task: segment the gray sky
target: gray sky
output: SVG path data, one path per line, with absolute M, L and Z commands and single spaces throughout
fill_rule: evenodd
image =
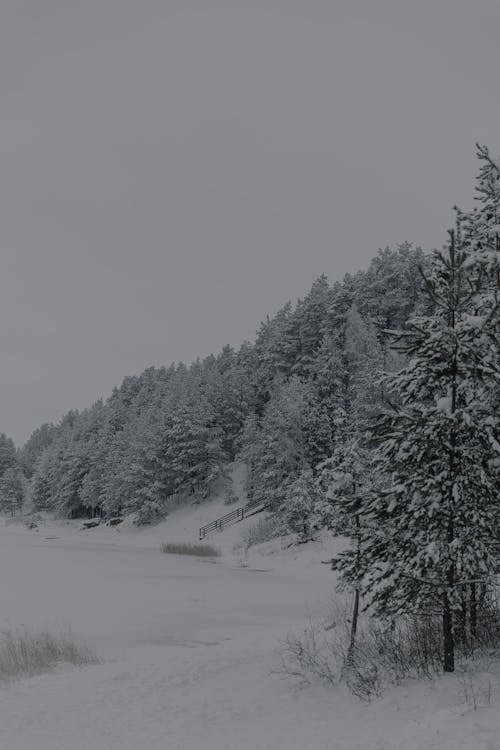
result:
M 57 421 L 69 408 L 83 408 L 144 367 L 191 359 L 252 337 L 260 321 L 287 301 L 304 295 L 322 271 L 332 280 L 365 267 L 378 248 L 409 240 L 428 248 L 443 243 L 454 203 L 470 206 L 475 172 L 474 143 L 477 139 L 499 153 L 500 99 L 498 95 L 500 2 L 493 0 L 156 0 L 2 0 L 0 11 L 0 346 L 0 428 L 21 443 L 41 421 Z

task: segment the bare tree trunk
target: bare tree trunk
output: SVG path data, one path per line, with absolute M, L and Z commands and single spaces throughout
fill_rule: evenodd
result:
M 454 646 L 453 623 L 452 613 L 449 600 L 447 593 L 443 593 L 443 667 L 445 672 L 454 672 L 455 667 L 454 656 Z
M 349 649 L 348 650 L 347 659 L 348 663 L 352 661 L 355 646 L 358 623 L 359 615 L 360 591 L 359 585 L 356 585 L 354 599 L 354 604 L 351 625 Z M 359 573 L 361 558 L 361 552 L 360 523 L 359 514 L 356 514 L 355 522 L 356 522 L 357 548 L 356 556 L 357 566 L 357 572 Z
M 453 611 L 450 601 L 450 594 L 456 585 L 455 565 L 451 559 L 446 574 L 447 591 L 443 594 L 443 667 L 445 672 L 454 672 L 454 653 L 455 649 Z M 446 537 L 449 551 L 455 539 L 455 513 L 454 484 L 456 464 L 457 433 L 453 425 L 450 432 L 450 445 L 448 459 L 448 484 L 447 493 L 448 519 Z M 455 294 L 455 271 L 456 267 L 455 244 L 455 233 L 450 231 L 450 258 L 452 275 L 452 293 L 449 298 L 448 319 L 448 325 L 453 331 L 456 327 L 456 318 L 457 300 Z M 450 412 L 453 416 L 457 412 L 458 372 L 458 355 L 455 349 L 451 363 L 450 379 L 451 399 Z
M 467 584 L 461 587 L 461 611 L 457 625 L 459 640 L 465 645 L 467 645 L 468 637 L 468 633 L 467 626 L 469 605 Z
M 477 607 L 476 584 L 472 582 L 470 593 L 470 631 L 471 639 L 474 640 L 477 634 Z
M 352 656 L 354 651 L 356 639 L 358 621 L 359 615 L 359 611 L 360 595 L 359 588 L 356 588 L 354 598 L 354 602 L 352 618 L 350 636 L 350 642 L 348 652 L 348 661 L 352 661 Z

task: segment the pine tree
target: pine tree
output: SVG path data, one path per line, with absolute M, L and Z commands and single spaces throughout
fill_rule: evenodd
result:
M 319 519 L 316 514 L 316 508 L 320 499 L 320 493 L 311 470 L 304 470 L 286 489 L 283 506 L 280 510 L 280 518 L 285 532 L 292 532 L 296 534 L 299 542 L 306 542 L 311 540 L 316 532 L 320 527 Z
M 4 471 L 0 479 L 0 506 L 3 512 L 8 512 L 13 516 L 22 508 L 25 495 L 25 487 L 22 474 L 17 467 L 10 467 Z
M 294 327 L 298 344 L 298 348 L 295 355 L 295 361 L 292 368 L 293 373 L 303 378 L 309 377 L 316 353 L 321 343 L 325 328 L 326 316 L 333 295 L 326 276 L 322 274 L 313 284 L 311 290 L 304 299 L 299 302 L 293 314 Z
M 396 336 L 396 345 L 410 360 L 400 372 L 386 378 L 386 388 L 398 398 L 398 406 L 378 418 L 373 441 L 378 450 L 376 469 L 385 482 L 381 490 L 374 490 L 362 509 L 363 546 L 361 587 L 378 615 L 440 610 L 443 623 L 443 664 L 445 671 L 454 671 L 455 632 L 463 589 L 473 583 L 489 583 L 496 568 L 500 522 L 498 491 L 500 447 L 496 439 L 498 415 L 490 412 L 489 391 L 500 383 L 498 352 L 499 328 L 498 302 L 490 298 L 483 259 L 461 247 L 460 237 L 451 232 L 448 251 L 434 254 L 431 275 L 425 280 L 427 293 L 436 310 L 432 316 L 412 320 L 404 333 Z M 351 549 L 335 560 L 345 580 L 359 579 L 359 560 Z
M 360 601 L 360 561 L 362 552 L 361 513 L 362 501 L 366 494 L 368 484 L 374 482 L 370 475 L 370 454 L 363 442 L 363 433 L 369 416 L 381 402 L 381 390 L 377 379 L 382 365 L 382 354 L 374 325 L 361 317 L 356 304 L 352 304 L 345 316 L 343 343 L 344 380 L 343 384 L 344 398 L 344 408 L 336 411 L 335 420 L 336 438 L 333 454 L 318 467 L 318 486 L 323 492 L 315 510 L 324 527 L 350 538 L 355 560 L 353 576 L 349 583 L 354 592 L 350 653 L 354 647 Z
M 253 405 L 253 391 L 250 380 L 251 371 L 246 371 L 239 365 L 236 353 L 229 347 L 225 347 L 219 356 L 203 363 L 206 382 L 204 390 L 213 412 L 213 427 L 218 427 L 222 432 L 222 447 L 227 456 L 234 460 L 236 450 L 235 441 Z
M 38 458 L 31 478 L 29 490 L 29 495 L 34 508 L 38 510 L 46 510 L 51 507 L 52 499 L 53 480 L 55 469 L 56 459 L 53 447 L 47 447 Z
M 362 430 L 368 416 L 382 399 L 382 392 L 377 380 L 382 368 L 383 358 L 375 327 L 370 320 L 365 320 L 360 314 L 357 307 L 354 303 L 347 314 L 346 319 L 344 343 L 346 367 L 346 397 L 348 420 L 354 430 Z
M 260 421 L 256 414 L 250 414 L 245 421 L 240 435 L 238 441 L 239 452 L 238 457 L 246 466 L 245 492 L 249 500 L 253 500 L 256 494 L 259 490 L 260 479 L 259 474 L 259 467 L 261 459 L 261 430 Z
M 0 433 L 0 478 L 6 470 L 16 466 L 18 461 L 17 458 L 17 454 L 15 445 L 11 438 L 7 437 L 6 433 Z
M 242 456 L 250 459 L 248 482 L 252 497 L 270 503 L 275 512 L 281 508 L 289 484 L 297 479 L 302 470 L 311 468 L 311 455 L 316 450 L 312 437 L 315 431 L 311 422 L 315 417 L 322 418 L 311 409 L 313 389 L 311 385 L 300 380 L 297 376 L 293 376 L 290 380 L 275 386 L 273 396 L 267 405 L 262 420 L 251 419 L 247 421 Z M 321 436 L 322 430 L 317 431 Z
M 422 279 L 418 269 L 427 265 L 427 259 L 422 249 L 405 242 L 394 250 L 388 247 L 379 251 L 366 272 L 358 272 L 351 281 L 353 299 L 363 317 L 373 320 L 380 332 L 387 328 L 401 328 L 407 319 L 425 312 L 430 302 L 422 293 Z
M 468 213 L 464 213 L 457 209 L 458 219 L 462 228 L 464 245 L 475 253 L 481 255 L 481 261 L 487 271 L 496 289 L 500 289 L 500 160 L 495 161 L 490 155 L 487 147 L 476 144 L 477 157 L 481 165 L 476 183 L 476 198 L 479 204 L 474 210 Z
M 349 571 L 344 570 L 339 586 L 354 592 L 354 596 L 348 657 L 349 660 L 355 647 L 361 596 L 362 561 L 364 553 L 364 530 L 362 526 L 362 514 L 365 501 L 377 480 L 372 471 L 371 452 L 364 446 L 359 422 L 351 419 L 346 414 L 338 419 L 338 438 L 334 453 L 318 467 L 318 477 L 316 483 L 320 494 L 314 510 L 315 517 L 320 526 L 329 529 L 336 535 L 348 537 L 350 541 Z M 332 569 L 336 569 L 338 560 L 332 559 Z
M 20 462 L 23 472 L 30 479 L 33 474 L 38 459 L 45 449 L 49 447 L 55 438 L 57 433 L 57 429 L 53 424 L 47 423 L 43 423 L 39 428 L 35 429 L 28 440 L 22 448 L 20 452 Z

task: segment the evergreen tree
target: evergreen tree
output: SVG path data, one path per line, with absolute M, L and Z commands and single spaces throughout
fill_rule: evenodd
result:
M 249 500 L 253 500 L 256 494 L 259 490 L 259 467 L 261 459 L 261 427 L 259 417 L 255 413 L 248 415 L 238 439 L 238 457 L 246 466 L 245 491 Z
M 333 452 L 318 466 L 318 485 L 324 494 L 317 508 L 324 525 L 334 531 L 357 539 L 359 522 L 358 511 L 354 509 L 358 495 L 362 487 L 369 462 L 369 455 L 362 438 L 369 417 L 381 404 L 381 390 L 378 384 L 382 363 L 382 354 L 373 323 L 364 320 L 354 303 L 346 313 L 343 337 L 343 356 L 344 368 L 342 405 L 335 412 L 335 438 Z
M 291 323 L 292 309 L 291 303 L 288 302 L 272 319 L 268 318 L 260 326 L 253 349 L 254 370 L 253 375 L 253 382 L 255 390 L 256 408 L 258 415 L 262 416 L 265 406 L 271 397 L 275 377 L 288 377 L 296 359 L 299 346 L 298 338 Z
M 354 599 L 348 660 L 351 656 L 355 645 L 360 605 L 365 533 L 363 527 L 362 514 L 365 501 L 376 485 L 377 479 L 373 472 L 371 454 L 369 450 L 361 444 L 361 438 L 355 429 L 349 429 L 346 420 L 340 426 L 343 441 L 339 441 L 334 454 L 321 465 L 317 485 L 321 491 L 320 498 L 315 507 L 315 515 L 321 526 L 329 529 L 335 533 L 349 538 L 351 546 L 349 554 L 349 576 L 344 570 L 344 577 L 340 585 L 354 591 Z M 332 569 L 336 569 L 338 561 L 332 560 Z
M 470 249 L 476 254 L 480 254 L 482 263 L 489 274 L 495 288 L 500 290 L 500 159 L 496 161 L 490 156 L 488 148 L 476 143 L 477 155 L 481 165 L 476 183 L 476 198 L 479 204 L 472 212 L 464 213 L 457 209 L 459 222 L 462 228 L 464 245 Z
M 447 251 L 433 255 L 432 274 L 426 281 L 426 291 L 436 310 L 432 316 L 411 320 L 405 333 L 396 337 L 396 344 L 410 360 L 400 372 L 386 378 L 386 387 L 398 397 L 399 405 L 379 418 L 373 440 L 378 448 L 376 467 L 385 484 L 364 504 L 362 519 L 363 547 L 361 588 L 379 615 L 440 610 L 443 621 L 443 664 L 446 672 L 454 669 L 454 631 L 461 605 L 461 593 L 469 584 L 488 583 L 496 569 L 500 516 L 498 493 L 500 446 L 495 438 L 499 415 L 490 413 L 489 390 L 500 382 L 498 351 L 499 329 L 498 305 L 487 293 L 487 277 L 482 258 L 464 250 L 452 231 Z M 359 561 L 354 550 L 349 550 L 336 559 L 344 580 L 359 580 Z
M 188 394 L 172 413 L 168 427 L 163 437 L 165 446 L 163 460 L 167 466 L 172 483 L 172 492 L 190 495 L 197 494 L 200 499 L 208 497 L 216 481 L 224 476 L 224 464 L 228 461 L 222 446 L 223 435 L 214 418 L 214 412 L 209 402 L 201 392 L 195 395 Z
M 219 356 L 203 363 L 206 382 L 204 388 L 207 399 L 213 411 L 212 426 L 222 430 L 222 448 L 229 458 L 234 459 L 236 451 L 236 446 L 235 442 L 242 429 L 244 423 L 253 406 L 254 396 L 251 380 L 251 370 L 245 370 L 240 364 L 234 350 L 225 346 Z
M 292 316 L 295 324 L 296 338 L 298 345 L 291 372 L 305 379 L 309 377 L 314 365 L 315 357 L 321 343 L 325 329 L 326 317 L 332 297 L 332 293 L 326 276 L 322 274 L 313 284 L 309 293 L 298 305 Z
M 0 433 L 0 478 L 6 470 L 16 466 L 18 462 L 17 453 L 15 445 L 11 438 L 7 437 L 4 433 Z
M 20 471 L 17 467 L 11 466 L 5 470 L 0 479 L 0 506 L 3 512 L 9 512 L 13 517 L 17 511 L 21 511 L 25 495 L 25 487 L 22 475 Z
M 30 478 L 34 471 L 38 459 L 43 452 L 51 445 L 57 434 L 57 428 L 52 424 L 44 423 L 39 428 L 35 429 L 28 440 L 22 448 L 20 452 L 20 463 L 26 477 Z
M 276 387 L 272 397 L 266 407 L 265 412 L 260 424 L 255 420 L 251 420 L 247 423 L 245 436 L 251 439 L 252 443 L 243 447 L 242 455 L 250 458 L 249 474 L 248 481 L 252 497 L 270 503 L 276 512 L 280 507 L 284 499 L 287 485 L 295 480 L 303 469 L 311 468 L 306 440 L 306 427 L 309 416 L 311 387 L 295 376 Z
M 394 249 L 388 248 L 381 250 L 371 262 L 367 271 L 357 273 L 350 281 L 353 299 L 362 315 L 373 320 L 379 331 L 389 328 L 401 328 L 410 317 L 431 312 L 432 302 L 422 294 L 422 280 L 418 267 L 426 268 L 427 259 L 422 249 L 406 242 Z
M 38 510 L 46 510 L 52 507 L 52 491 L 54 482 L 53 478 L 55 470 L 56 459 L 54 454 L 54 450 L 49 447 L 40 455 L 35 465 L 33 473 L 30 482 L 29 494 L 34 508 Z
M 367 418 L 382 400 L 382 393 L 378 380 L 382 368 L 383 358 L 375 327 L 370 320 L 364 320 L 354 303 L 346 315 L 344 343 L 346 367 L 346 404 L 347 418 L 355 430 L 363 429 Z
M 320 498 L 320 494 L 312 472 L 309 468 L 300 473 L 298 477 L 287 486 L 282 508 L 280 510 L 280 518 L 282 522 L 284 531 L 296 533 L 299 542 L 307 542 L 314 538 L 314 534 L 320 527 L 320 521 L 315 512 Z

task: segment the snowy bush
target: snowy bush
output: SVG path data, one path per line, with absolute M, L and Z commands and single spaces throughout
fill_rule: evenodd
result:
M 159 502 L 149 500 L 151 501 L 145 501 L 138 509 L 135 516 L 135 524 L 139 526 L 158 522 L 166 518 L 168 514 L 164 504 Z
M 77 643 L 70 631 L 60 634 L 52 634 L 47 629 L 37 633 L 27 630 L 5 631 L 0 634 L 0 679 L 9 679 L 28 676 L 51 670 L 59 663 L 68 663 L 78 666 L 98 663 L 97 657 L 90 649 Z
M 239 497 L 238 496 L 233 489 L 228 489 L 225 494 L 224 499 L 224 504 L 227 505 L 231 505 L 235 504 L 239 501 Z
M 243 546 L 247 549 L 255 545 L 270 541 L 279 536 L 282 532 L 282 522 L 275 516 L 270 516 L 259 520 L 254 524 L 244 529 L 241 535 Z

